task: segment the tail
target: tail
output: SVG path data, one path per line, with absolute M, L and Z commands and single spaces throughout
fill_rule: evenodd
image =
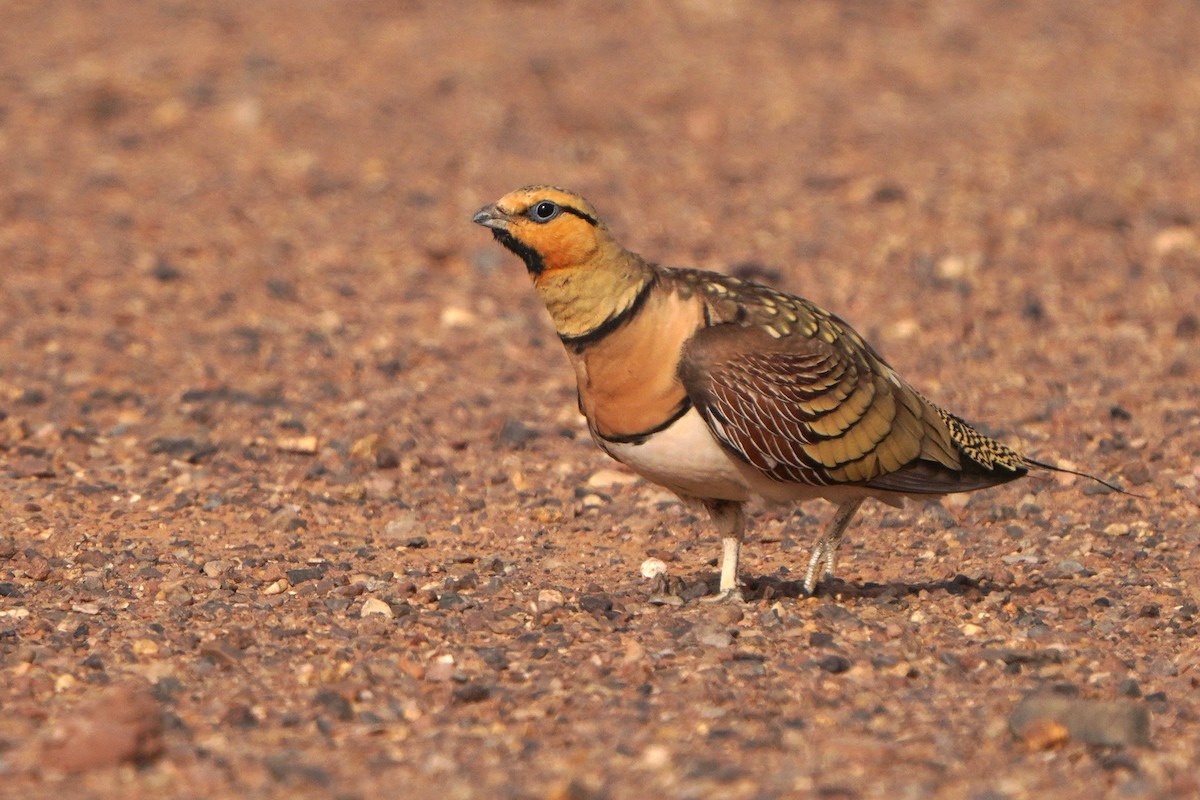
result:
M 1120 494 L 1141 499 L 1147 499 L 1145 495 L 1138 494 L 1127 490 L 1107 480 L 1092 474 L 1085 472 L 1053 465 L 1030 458 L 1022 455 L 1022 461 L 1029 466 L 1046 470 L 1073 475 L 1089 479 L 1106 487 Z

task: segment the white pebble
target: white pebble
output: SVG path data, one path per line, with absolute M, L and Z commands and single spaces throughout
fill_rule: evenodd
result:
M 364 618 L 370 615 L 380 615 L 389 618 L 394 617 L 394 613 L 387 603 L 377 598 L 372 598 L 367 599 L 363 604 L 360 614 Z
M 667 566 L 665 562 L 657 558 L 650 558 L 642 562 L 641 567 L 641 573 L 644 578 L 651 579 L 663 574 L 667 573 Z

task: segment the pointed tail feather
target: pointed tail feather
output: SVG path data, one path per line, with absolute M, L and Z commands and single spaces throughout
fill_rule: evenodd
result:
M 1057 466 L 1024 456 L 1022 456 L 1022 461 L 1032 467 L 1073 475 L 1089 479 L 1121 494 L 1142 499 L 1147 499 L 1145 495 L 1138 494 L 1127 490 L 1107 480 L 1086 472 Z

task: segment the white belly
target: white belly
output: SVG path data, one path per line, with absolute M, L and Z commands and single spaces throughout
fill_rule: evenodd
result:
M 751 497 L 751 490 L 738 462 L 721 448 L 696 410 L 692 409 L 667 429 L 655 434 L 642 444 L 617 443 L 596 439 L 600 446 L 614 458 L 648 480 L 683 495 L 700 498 L 745 501 Z
M 802 502 L 819 498 L 838 503 L 857 497 L 874 497 L 892 505 L 900 505 L 902 495 L 854 486 L 820 486 L 773 481 L 751 466 L 729 454 L 720 446 L 694 407 L 667 429 L 653 435 L 642 444 L 615 443 L 596 438 L 597 443 L 610 455 L 646 479 L 686 497 L 744 502 L 754 497 L 773 503 Z

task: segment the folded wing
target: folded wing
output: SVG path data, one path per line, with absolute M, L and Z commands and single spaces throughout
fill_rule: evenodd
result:
M 1027 471 L 1020 456 L 934 405 L 909 386 L 846 325 L 831 316 L 818 316 L 810 325 L 798 325 L 782 336 L 754 324 L 722 323 L 699 331 L 684 348 L 678 374 L 693 403 L 720 443 L 733 454 L 775 481 L 815 485 L 851 484 L 879 490 L 916 494 L 940 494 L 977 489 L 1015 479 Z M 807 305 L 797 310 L 811 315 L 820 311 Z

